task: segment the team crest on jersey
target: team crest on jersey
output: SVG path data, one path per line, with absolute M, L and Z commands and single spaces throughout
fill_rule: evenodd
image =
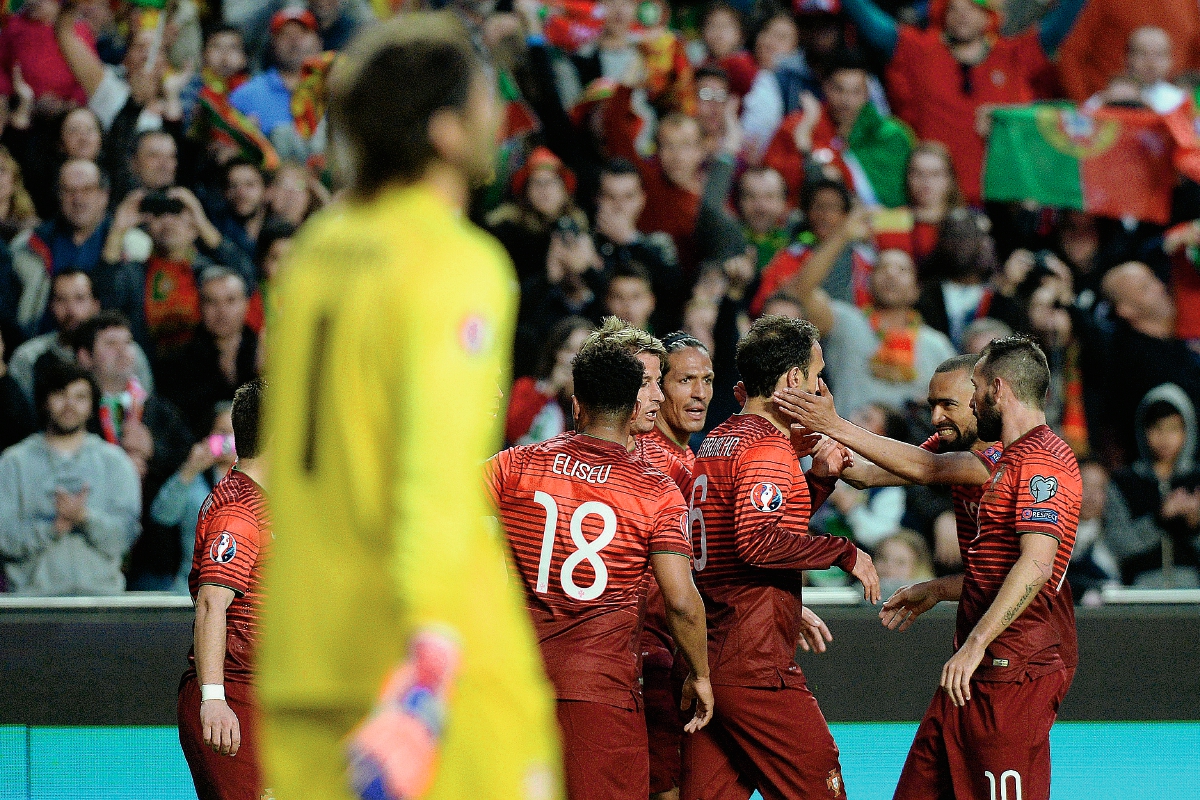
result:
M 229 563 L 236 555 L 236 542 L 234 538 L 231 534 L 224 532 L 214 541 L 210 548 L 210 558 L 216 563 L 222 564 Z
M 836 798 L 842 795 L 843 782 L 839 769 L 833 769 L 829 771 L 826 781 L 827 788 L 831 796 Z
M 782 506 L 784 499 L 783 494 L 775 484 L 767 482 L 762 482 L 755 485 L 750 491 L 750 499 L 754 507 L 761 512 L 775 512 Z
M 476 312 L 467 316 L 460 325 L 459 335 L 460 343 L 469 355 L 479 355 L 487 349 L 491 339 L 491 329 L 484 317 Z
M 1056 495 L 1058 488 L 1058 482 L 1056 477 L 1050 476 L 1034 475 L 1029 482 L 1029 491 L 1035 503 L 1042 503 L 1048 501 Z

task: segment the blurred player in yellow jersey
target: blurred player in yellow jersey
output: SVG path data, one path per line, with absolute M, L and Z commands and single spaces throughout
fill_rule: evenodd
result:
M 264 760 L 277 800 L 344 798 L 555 798 L 561 796 L 561 771 L 553 698 L 517 585 L 506 582 L 503 543 L 485 523 L 491 511 L 483 489 L 482 464 L 501 445 L 501 422 L 494 417 L 497 384 L 507 385 L 517 290 L 512 268 L 499 245 L 464 219 L 469 189 L 490 177 L 499 114 L 489 78 L 459 23 L 449 14 L 413 14 L 376 26 L 355 42 L 332 74 L 329 113 L 332 154 L 352 194 L 311 221 L 297 238 L 279 294 L 281 315 L 271 331 L 267 415 L 275 546 L 266 584 L 259 683 L 264 714 Z

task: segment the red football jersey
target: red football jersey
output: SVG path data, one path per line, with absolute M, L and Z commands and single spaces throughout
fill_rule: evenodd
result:
M 753 414 L 738 414 L 712 431 L 699 450 L 689 497 L 696 581 L 706 605 L 710 664 L 713 684 L 752 687 L 797 685 L 804 680 L 795 661 L 802 611 L 802 570 L 839 566 L 848 571 L 855 565 L 857 548 L 845 538 L 809 535 L 808 525 L 813 505 L 809 484 L 788 438 L 767 419 Z M 818 499 L 821 503 L 832 489 L 832 481 L 821 481 Z
M 965 554 L 977 534 L 978 522 L 978 510 L 986 485 L 975 486 L 951 485 L 951 494 L 961 552 Z M 1003 452 L 1003 446 L 998 442 L 981 452 L 975 450 L 969 451 L 981 460 L 991 473 Z M 919 446 L 923 449 L 935 453 L 940 452 L 940 435 L 935 433 Z
M 964 553 L 964 581 L 958 612 L 955 647 L 960 646 L 993 602 L 1003 582 L 1020 555 L 1020 537 L 1028 532 L 1053 536 L 1059 543 L 1051 576 L 1029 606 L 989 646 L 975 677 L 981 680 L 1018 681 L 1069 666 L 1074 659 L 1074 620 L 1070 594 L 1062 591 L 1078 525 L 1082 487 L 1077 461 L 1069 447 L 1045 425 L 1040 425 L 1004 450 L 979 505 L 977 535 Z M 1069 616 L 1070 632 L 1064 630 Z
M 960 550 L 964 557 L 978 533 L 978 507 L 988 484 L 976 486 L 952 485 L 951 490 Z M 1074 602 L 1069 583 L 1063 583 L 1059 591 L 1062 602 L 1053 603 L 1053 613 L 1062 638 L 1060 654 L 1066 666 L 1073 668 L 1077 665 L 1077 636 L 1075 624 Z M 983 461 L 991 473 L 1003 454 L 1003 445 L 997 442 L 982 451 L 971 451 Z M 924 449 L 938 453 L 939 436 L 935 433 L 920 446 Z
M 226 649 L 223 672 L 225 682 L 251 682 L 257 633 L 257 621 L 261 598 L 259 589 L 263 566 L 267 558 L 272 537 L 266 499 L 260 487 L 250 477 L 234 469 L 218 482 L 203 505 L 198 517 L 192 567 L 189 576 L 189 590 L 194 601 L 201 585 L 210 584 L 226 587 L 235 591 L 235 597 L 226 611 Z M 189 672 L 194 671 L 194 649 L 189 652 Z
M 640 607 L 651 553 L 668 552 L 690 556 L 691 548 L 686 536 L 687 509 L 677 486 L 668 477 L 638 460 L 621 445 L 582 434 L 565 433 L 544 442 L 505 450 L 489 461 L 488 484 L 510 544 L 515 565 L 526 590 L 527 604 L 536 629 L 547 671 L 559 699 L 595 701 L 633 710 L 640 705 L 639 668 Z
M 649 574 L 646 580 L 646 597 L 640 648 L 643 664 L 668 670 L 672 667 L 675 644 L 667 626 L 665 604 L 656 580 Z M 695 461 L 694 453 L 688 447 L 681 450 L 656 427 L 652 432 L 636 437 L 634 456 L 671 478 L 683 493 L 689 489 L 691 481 L 691 467 Z

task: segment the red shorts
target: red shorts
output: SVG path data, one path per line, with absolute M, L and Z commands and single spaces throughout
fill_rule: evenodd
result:
M 777 689 L 713 686 L 716 706 L 713 720 L 702 731 L 684 737 L 681 800 L 746 800 L 756 787 L 765 800 L 804 800 L 811 798 L 844 798 L 846 793 L 841 774 L 838 749 L 815 699 L 806 686 L 789 686 Z
M 647 754 L 646 723 L 641 710 L 628 710 L 597 702 L 560 700 L 556 703 L 558 723 L 561 730 L 568 800 L 646 800 L 649 793 L 649 766 Z
M 669 791 L 679 786 L 681 767 L 680 749 L 683 729 L 678 708 L 678 693 L 672 685 L 671 669 L 643 666 L 643 693 L 649 754 L 650 794 L 657 794 Z
M 937 691 L 917 731 L 893 797 L 898 800 L 1049 800 L 1051 771 L 1049 733 L 1074 671 L 1063 669 L 1020 683 L 971 681 L 971 698 L 961 709 L 953 704 L 945 691 Z
M 241 738 L 240 746 L 235 756 L 221 755 L 204 743 L 200 719 L 200 688 L 195 676 L 191 675 L 181 683 L 177 703 L 180 743 L 191 772 L 199 800 L 260 800 L 264 793 L 257 738 L 257 705 L 251 700 L 249 687 L 229 682 L 225 684 L 227 703 L 237 716 Z

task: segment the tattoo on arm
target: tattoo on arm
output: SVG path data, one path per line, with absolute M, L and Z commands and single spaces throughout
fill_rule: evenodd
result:
M 1027 585 L 1023 596 L 1018 603 L 1006 612 L 1003 619 L 1006 625 L 1012 622 L 1024 608 L 1027 602 L 1036 591 L 1039 585 L 1035 583 Z

